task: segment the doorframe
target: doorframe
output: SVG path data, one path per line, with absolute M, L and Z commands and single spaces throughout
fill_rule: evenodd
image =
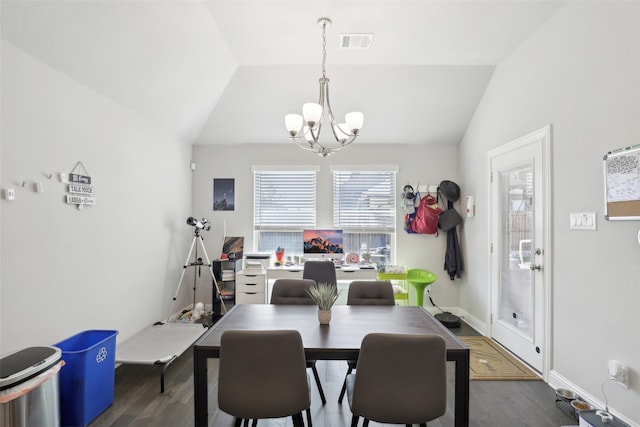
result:
M 493 238 L 493 215 L 492 208 L 494 204 L 491 187 L 492 158 L 501 155 L 517 150 L 527 145 L 541 141 L 543 162 L 542 169 L 542 183 L 543 241 L 543 261 L 541 274 L 544 283 L 543 296 L 543 327 L 544 333 L 542 357 L 542 378 L 547 383 L 550 370 L 552 334 L 551 315 L 553 286 L 552 281 L 552 217 L 552 174 L 551 143 L 552 129 L 550 124 L 537 130 L 508 142 L 487 152 L 488 187 L 489 201 L 488 229 L 489 233 L 489 247 Z M 488 294 L 486 323 L 489 337 L 491 337 L 493 325 L 491 321 L 493 310 L 493 287 L 492 280 L 494 276 L 491 247 L 488 252 Z

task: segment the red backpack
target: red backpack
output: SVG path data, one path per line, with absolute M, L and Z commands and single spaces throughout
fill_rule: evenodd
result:
M 411 231 L 420 234 L 433 234 L 438 235 L 438 224 L 439 216 L 442 211 L 438 206 L 436 198 L 428 193 L 425 197 L 420 200 L 419 204 L 416 208 L 415 216 L 412 221 L 411 226 Z

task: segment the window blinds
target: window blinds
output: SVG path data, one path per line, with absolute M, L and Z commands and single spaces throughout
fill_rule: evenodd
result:
M 333 226 L 337 228 L 364 231 L 395 232 L 396 192 L 396 171 L 333 170 Z
M 311 170 L 254 170 L 254 230 L 301 229 L 316 226 L 316 170 Z

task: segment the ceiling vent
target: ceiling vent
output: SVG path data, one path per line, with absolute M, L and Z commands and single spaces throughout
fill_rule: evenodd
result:
M 370 47 L 372 40 L 373 36 L 372 32 L 368 34 L 340 34 L 340 47 L 344 49 L 367 49 Z

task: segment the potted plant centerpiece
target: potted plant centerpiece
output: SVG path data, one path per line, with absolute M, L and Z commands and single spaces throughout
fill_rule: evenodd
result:
M 335 303 L 340 293 L 336 284 L 326 283 L 318 283 L 307 290 L 307 292 L 318 307 L 318 319 L 321 324 L 329 324 L 331 317 L 331 308 Z

